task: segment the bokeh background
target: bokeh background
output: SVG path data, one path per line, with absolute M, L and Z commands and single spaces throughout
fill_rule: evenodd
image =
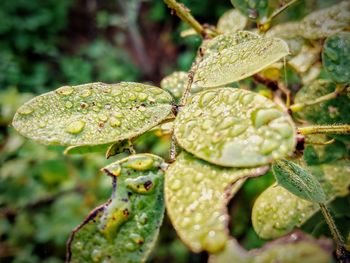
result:
M 11 121 L 17 107 L 35 95 L 52 90 L 64 85 L 72 85 L 98 81 L 113 83 L 124 81 L 148 82 L 157 86 L 163 77 L 176 70 L 188 70 L 201 40 L 195 36 L 180 38 L 180 32 L 188 27 L 172 15 L 161 0 L 29 0 L 2 0 L 0 10 L 0 262 L 46 262 L 53 263 L 64 262 L 65 243 L 71 230 L 81 222 L 91 209 L 102 203 L 111 195 L 110 179 L 100 172 L 100 168 L 113 161 L 116 157 L 106 160 L 103 154 L 89 154 L 82 156 L 64 156 L 62 147 L 45 147 L 22 137 L 11 128 Z M 249 180 L 229 205 L 231 217 L 231 232 L 247 249 L 261 246 L 265 242 L 258 238 L 251 226 L 250 219 L 251 207 L 257 195 L 273 182 L 273 176 L 269 173 L 263 177 Z M 149 262 L 206 262 L 207 254 L 191 254 L 177 237 L 166 217 L 157 245 Z M 229 0 L 182 0 L 199 21 L 214 24 L 221 15 L 232 6 Z M 136 146 L 139 152 L 152 152 L 168 159 L 170 136 L 153 130 L 137 139 Z M 312 10 L 331 5 L 334 1 L 309 0 L 300 2 L 278 19 L 283 20 L 299 19 Z M 328 235 L 326 228 L 317 213 L 303 229 L 317 235 Z M 349 200 L 345 198 L 334 201 L 335 211 L 344 214 Z M 343 217 L 338 217 L 338 223 L 345 225 Z

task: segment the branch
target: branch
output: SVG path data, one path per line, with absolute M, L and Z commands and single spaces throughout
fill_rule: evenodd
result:
M 290 106 L 290 110 L 293 112 L 298 112 L 302 110 L 305 107 L 317 104 L 333 99 L 337 98 L 341 93 L 345 90 L 346 86 L 337 86 L 335 90 L 335 91 L 320 97 L 316 99 L 311 101 L 307 101 L 302 103 L 296 103 Z
M 164 0 L 165 4 L 174 12 L 175 12 L 178 17 L 183 21 L 189 25 L 200 35 L 204 37 L 205 37 L 206 34 L 204 29 L 202 25 L 192 16 L 189 9 L 184 6 L 184 5 L 179 3 L 175 0 Z
M 330 126 L 314 125 L 316 126 L 300 127 L 298 128 L 298 132 L 303 135 L 314 134 L 350 134 L 350 125 L 328 125 Z

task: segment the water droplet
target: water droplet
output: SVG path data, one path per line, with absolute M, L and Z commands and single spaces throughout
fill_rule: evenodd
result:
M 278 147 L 279 147 L 279 142 L 272 140 L 264 140 L 263 144 L 262 144 L 260 149 L 260 153 L 264 154 L 268 154 L 270 153 Z
M 102 256 L 102 252 L 98 249 L 94 249 L 91 254 L 91 259 L 92 257 L 93 262 L 98 262 L 100 261 Z
M 216 92 L 214 91 L 208 91 L 210 92 L 206 92 L 202 94 L 199 100 L 199 106 L 203 108 L 204 107 L 205 107 L 209 106 L 210 102 L 214 101 L 213 100 L 216 96 Z
M 46 127 L 47 123 L 45 120 L 41 120 L 39 123 L 39 127 L 42 128 Z
M 132 158 L 131 156 L 126 164 L 127 167 L 133 169 L 140 171 L 148 170 L 153 167 L 153 160 L 151 157 L 145 156 L 133 156 Z
M 129 96 L 129 100 L 132 101 L 136 100 L 136 97 L 134 93 L 130 93 Z
M 25 105 L 21 106 L 18 110 L 18 113 L 22 115 L 28 115 L 34 112 L 34 110 L 31 106 L 27 105 Z
M 154 188 L 155 184 L 153 180 L 151 180 L 150 176 L 140 176 L 136 178 L 127 178 L 125 181 L 126 186 L 135 192 L 142 194 L 151 193 Z
M 282 114 L 279 110 L 275 109 L 259 109 L 252 113 L 251 118 L 252 116 L 252 121 L 255 127 L 258 128 L 281 116 L 282 116 Z
M 140 92 L 138 95 L 138 99 L 141 101 L 143 101 L 147 99 L 148 95 L 146 93 Z
M 57 94 L 66 96 L 72 94 L 74 90 L 74 88 L 70 86 L 64 86 L 56 90 L 56 92 Z
M 218 128 L 221 129 L 225 129 L 230 127 L 234 125 L 234 124 L 239 122 L 240 121 L 236 118 L 231 116 L 227 117 L 226 116 L 220 124 L 219 124 Z
M 85 126 L 85 122 L 80 120 L 76 121 L 74 121 L 69 124 L 66 129 L 66 132 L 73 134 L 77 134 L 81 132 L 84 128 Z
M 111 94 L 113 95 L 111 96 L 118 96 L 122 94 L 122 93 L 121 89 L 117 88 L 115 88 L 113 89 Z
M 99 112 L 100 110 L 100 108 L 99 107 L 95 105 L 95 106 L 92 107 L 92 110 L 96 112 Z
M 129 242 L 128 241 L 125 245 L 125 248 L 130 251 L 135 251 L 138 247 L 135 243 Z
M 140 235 L 136 233 L 131 233 L 130 235 L 130 239 L 135 243 L 138 245 L 140 245 L 144 243 L 144 238 Z
M 82 250 L 83 246 L 83 243 L 79 241 L 75 243 L 75 245 L 76 249 L 81 250 Z
M 221 251 L 225 246 L 228 238 L 226 234 L 222 232 L 212 231 L 210 231 L 205 238 L 203 244 L 204 242 L 203 246 L 207 251 L 211 253 L 215 253 Z
M 171 185 L 170 183 L 170 187 L 172 190 L 176 190 L 175 191 L 180 189 L 182 185 L 181 181 L 178 179 L 176 179 Z
M 69 109 L 73 107 L 73 103 L 71 101 L 67 101 L 65 104 L 65 108 Z
M 121 121 L 120 120 L 113 117 L 111 117 L 109 121 L 110 125 L 113 127 L 119 127 L 121 125 Z
M 145 225 L 147 223 L 148 217 L 146 213 L 142 213 L 138 218 L 138 222 L 143 225 Z
M 108 118 L 107 116 L 103 114 L 99 114 L 98 116 L 99 120 L 104 121 L 102 122 L 106 122 Z
M 106 110 L 110 110 L 111 109 L 111 105 L 109 104 L 105 104 L 105 108 Z
M 239 123 L 241 124 L 237 124 L 232 127 L 229 132 L 230 136 L 234 137 L 238 136 L 244 132 L 248 127 L 248 124 L 246 123 Z
M 84 98 L 85 98 L 91 95 L 91 90 L 89 88 L 85 88 L 87 89 L 83 89 L 80 93 L 80 96 Z

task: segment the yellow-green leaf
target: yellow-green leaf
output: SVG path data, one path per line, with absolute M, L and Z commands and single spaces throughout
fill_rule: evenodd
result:
M 344 1 L 328 8 L 322 9 L 314 12 L 308 15 L 301 21 L 300 26 L 300 34 L 304 37 L 308 39 L 312 39 L 325 38 L 343 30 L 350 26 L 350 1 Z
M 217 29 L 221 32 L 225 34 L 234 33 L 240 30 L 244 29 L 248 21 L 247 17 L 242 14 L 241 12 L 236 9 L 231 9 L 227 11 L 219 18 L 217 25 Z
M 45 144 L 72 145 L 92 145 L 105 144 L 137 136 L 155 126 L 168 116 L 172 108 L 171 104 L 173 100 L 170 94 L 159 88 L 137 83 L 131 83 L 124 82 L 117 84 L 111 84 L 95 83 L 76 86 L 65 86 L 53 91 L 34 98 L 20 107 L 15 116 L 13 122 L 13 126 L 24 136 Z
M 254 229 L 260 237 L 268 239 L 278 237 L 288 233 L 296 227 L 300 226 L 310 218 L 313 214 L 319 210 L 319 206 L 316 204 L 302 199 L 289 192 L 281 186 L 276 185 L 272 185 L 259 196 L 255 202 L 252 212 L 252 221 Z M 326 194 L 326 201 L 328 202 L 332 201 L 335 197 L 347 195 L 349 191 L 350 181 L 349 173 L 350 169 L 350 161 L 337 161 L 330 164 L 325 164 L 318 166 L 310 166 L 309 168 L 320 182 Z
M 199 64 L 194 76 L 194 85 L 203 87 L 205 88 L 222 86 L 248 77 L 260 71 L 289 54 L 288 47 L 286 43 L 281 39 L 275 38 L 255 37 L 255 39 L 251 39 L 240 41 L 236 44 L 232 45 L 229 38 L 225 41 L 218 42 L 215 38 L 212 40 L 217 46 L 217 52 L 211 52 L 210 55 L 205 54 L 202 60 Z
M 332 244 L 326 240 L 317 240 L 310 236 L 306 235 L 301 232 L 295 232 L 289 235 L 265 244 L 262 248 L 247 251 L 238 244 L 236 240 L 232 239 L 228 242 L 225 250 L 218 254 L 212 255 L 209 258 L 209 263 L 266 263 L 274 262 L 285 263 L 293 263 L 297 262 L 310 263 L 327 263 L 331 262 L 332 256 Z
M 251 167 L 266 164 L 283 157 L 293 152 L 296 142 L 296 133 L 294 125 L 289 115 L 282 111 L 279 106 L 268 99 L 251 91 L 229 88 L 217 88 L 200 92 L 190 98 L 186 106 L 181 109 L 175 121 L 175 135 L 179 145 L 196 156 L 209 162 L 223 166 L 236 167 Z
M 140 154 L 125 158 L 109 165 L 102 170 L 116 180 L 114 187 L 116 187 L 116 191 L 112 194 L 112 198 L 105 204 L 93 210 L 83 223 L 74 230 L 68 243 L 68 262 L 123 262 L 128 263 L 145 262 L 157 238 L 160 226 L 162 222 L 164 211 L 163 190 L 164 168 L 165 164 L 162 158 L 149 154 Z
M 228 218 L 226 205 L 237 189 L 243 182 L 243 178 L 260 175 L 266 172 L 269 167 L 247 168 L 243 169 L 229 168 L 224 168 L 210 164 L 198 159 L 183 151 L 169 167 L 166 172 L 165 183 L 165 195 L 167 210 L 169 216 L 175 229 L 182 240 L 192 251 L 197 252 L 204 250 L 213 253 L 220 251 L 224 248 L 229 238 L 228 223 Z

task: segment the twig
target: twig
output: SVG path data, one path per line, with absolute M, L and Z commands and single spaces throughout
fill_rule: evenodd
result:
M 184 5 L 179 3 L 175 0 L 164 0 L 165 4 L 171 9 L 175 12 L 178 17 L 193 28 L 198 34 L 204 37 L 205 37 L 205 31 L 203 27 L 191 14 L 189 9 L 184 6 Z
M 316 126 L 300 127 L 298 128 L 298 132 L 303 135 L 314 134 L 350 134 L 350 125 L 328 125 L 330 126 L 314 125 Z
M 320 208 L 322 213 L 331 232 L 334 242 L 335 240 L 336 246 L 336 256 L 340 263 L 341 262 L 349 262 L 350 258 L 350 253 L 346 250 L 345 246 L 344 241 L 339 231 L 336 226 L 328 208 L 327 208 L 325 204 L 321 203 L 319 203 Z
M 346 86 L 337 86 L 335 90 L 335 91 L 320 97 L 316 99 L 311 101 L 307 101 L 302 103 L 296 103 L 290 106 L 290 110 L 293 112 L 297 112 L 302 110 L 305 107 L 317 104 L 333 99 L 337 98 L 341 93 L 345 90 Z

